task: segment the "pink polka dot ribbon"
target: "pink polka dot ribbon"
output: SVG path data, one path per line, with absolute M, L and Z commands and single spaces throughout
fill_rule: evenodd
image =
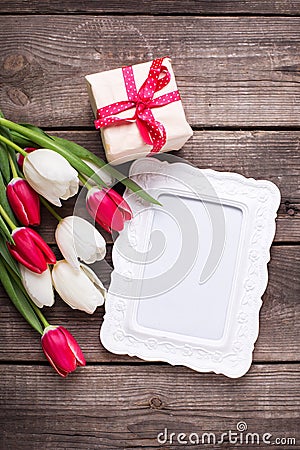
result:
M 165 94 L 153 99 L 154 94 L 164 88 L 170 82 L 171 76 L 166 66 L 163 65 L 164 58 L 159 58 L 152 61 L 148 76 L 141 88 L 137 92 L 132 66 L 122 68 L 123 76 L 128 98 L 128 100 L 121 101 L 108 105 L 97 110 L 97 119 L 94 121 L 96 129 L 128 123 L 136 122 L 139 131 L 145 143 L 152 146 L 150 154 L 159 152 L 166 142 L 166 130 L 162 123 L 158 122 L 154 117 L 151 109 L 163 106 L 181 99 L 178 90 Z M 132 117 L 124 118 L 117 117 L 116 114 L 133 108 L 135 108 L 135 112 Z

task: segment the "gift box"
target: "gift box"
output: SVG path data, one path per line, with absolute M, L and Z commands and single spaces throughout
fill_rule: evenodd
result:
M 153 61 L 93 74 L 86 76 L 87 85 L 92 108 L 96 118 L 95 127 L 101 130 L 102 139 L 108 162 L 114 164 L 119 164 L 148 155 L 163 151 L 179 150 L 183 145 L 193 134 L 192 130 L 187 122 L 169 58 L 160 58 Z

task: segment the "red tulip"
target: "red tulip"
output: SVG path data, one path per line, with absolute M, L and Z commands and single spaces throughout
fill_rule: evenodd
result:
M 10 205 L 19 221 L 25 226 L 32 225 L 32 226 L 40 224 L 40 205 L 39 198 L 38 194 L 34 191 L 27 181 L 23 179 L 18 177 L 11 180 L 7 186 L 6 192 Z
M 97 188 L 93 188 L 89 190 L 86 198 L 87 208 L 92 217 L 108 232 L 112 232 L 112 230 L 121 231 L 124 227 L 124 223 L 132 218 L 132 211 L 127 203 L 117 192 L 112 189 L 102 188 L 101 190 Z
M 23 155 L 19 153 L 18 152 L 17 158 L 17 162 L 20 168 L 21 169 L 22 169 L 24 160 L 24 155 Z M 24 148 L 24 151 L 26 151 L 26 153 L 30 153 L 36 150 L 37 150 L 37 148 L 33 148 L 28 147 Z
M 15 244 L 7 243 L 8 249 L 13 257 L 27 268 L 36 273 L 43 273 L 47 268 L 47 264 L 55 264 L 56 260 L 55 255 L 39 234 L 30 228 L 22 227 L 13 230 L 12 234 Z
M 45 329 L 41 339 L 43 350 L 48 360 L 58 374 L 64 377 L 75 370 L 77 366 L 85 366 L 86 362 L 82 352 L 77 342 L 68 330 L 61 326 L 47 326 Z

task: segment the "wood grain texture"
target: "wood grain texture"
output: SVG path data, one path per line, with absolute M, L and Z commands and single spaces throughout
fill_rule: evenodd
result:
M 222 432 L 236 431 L 238 421 L 245 421 L 250 433 L 271 433 L 270 441 L 283 437 L 293 437 L 299 442 L 299 418 L 297 414 L 299 403 L 300 365 L 269 365 L 253 366 L 245 377 L 234 380 L 218 375 L 196 373 L 186 368 L 163 365 L 150 365 L 141 367 L 119 366 L 113 367 L 103 366 L 82 368 L 63 382 L 49 367 L 11 366 L 2 365 L 0 371 L 2 388 L 0 412 L 3 448 L 7 450 L 72 449 L 150 449 L 157 448 L 180 449 L 183 445 L 159 445 L 157 435 L 167 427 L 169 433 L 198 433 L 210 432 L 217 434 L 219 439 Z M 230 449 L 243 446 L 229 444 L 227 435 L 227 444 L 213 445 L 214 449 Z M 249 445 L 252 450 L 268 447 L 261 443 Z
M 254 358 L 255 362 L 276 361 L 297 361 L 299 357 L 300 335 L 300 325 L 297 319 L 300 312 L 300 287 L 299 283 L 300 257 L 299 247 L 294 246 L 272 248 L 271 259 L 269 266 L 269 284 L 263 299 L 264 301 L 260 317 L 260 334 L 255 347 Z M 73 311 L 58 298 L 55 306 L 44 311 L 50 323 L 64 325 L 76 336 L 89 362 L 117 362 L 124 361 L 129 363 L 134 360 L 130 357 L 114 355 L 106 351 L 99 342 L 99 330 L 103 319 L 104 307 L 99 308 L 95 314 L 91 316 L 79 311 Z M 1 286 L 0 291 L 0 361 L 44 361 L 45 359 L 39 345 L 39 336 L 31 330 L 11 304 Z M 110 250 L 107 257 L 108 264 L 101 263 L 97 270 L 101 279 L 108 284 L 111 267 Z M 136 357 L 134 361 L 139 361 Z
M 155 15 L 164 14 L 193 14 L 197 15 L 216 14 L 224 15 L 229 14 L 243 14 L 296 15 L 300 13 L 300 4 L 299 0 L 278 0 L 274 1 L 266 0 L 255 0 L 251 1 L 233 0 L 229 1 L 211 0 L 188 0 L 184 1 L 174 0 L 157 0 L 153 2 L 145 0 L 128 0 L 125 2 L 122 0 L 116 0 L 113 2 L 108 2 L 104 0 L 85 0 L 83 3 L 75 0 L 45 0 L 41 1 L 17 0 L 12 3 L 8 0 L 2 0 L 1 5 L 1 12 L 16 13 L 52 13 L 103 13 L 132 14 L 136 13 L 141 14 L 151 14 Z
M 52 16 L 0 16 L 0 64 L 2 68 L 0 77 L 1 89 L 0 100 L 3 111 L 9 117 L 18 121 L 28 121 L 44 126 L 92 126 L 93 120 L 84 80 L 84 75 L 144 61 L 163 55 L 168 55 L 172 57 L 177 80 L 189 122 L 196 127 L 273 127 L 277 126 L 296 127 L 300 125 L 299 78 L 300 57 L 299 48 L 300 17 L 269 18 L 261 17 L 235 17 L 143 16 L 137 17 L 56 15 Z
M 72 310 L 57 298 L 55 306 L 44 312 L 51 323 L 64 325 L 77 337 L 89 364 L 63 380 L 48 366 L 40 346 L 39 337 L 20 316 L 0 286 L 0 447 L 6 450 L 119 449 L 181 449 L 182 445 L 157 443 L 157 434 L 167 427 L 170 433 L 213 432 L 218 435 L 229 430 L 236 431 L 237 422 L 246 421 L 249 433 L 272 433 L 272 439 L 284 437 L 297 439 L 297 445 L 276 445 L 275 448 L 300 448 L 299 407 L 299 350 L 300 246 L 290 244 L 300 243 L 300 200 L 299 181 L 300 103 L 299 99 L 300 55 L 299 50 L 300 0 L 223 1 L 215 0 L 163 0 L 151 1 L 57 0 L 2 0 L 0 10 L 0 105 L 8 118 L 55 129 L 72 127 L 73 131 L 56 133 L 103 155 L 98 133 L 93 130 L 93 120 L 83 75 L 145 61 L 161 55 L 171 55 L 188 120 L 197 132 L 177 155 L 200 167 L 239 172 L 248 177 L 271 180 L 280 188 L 282 195 L 272 256 L 269 266 L 269 281 L 260 315 L 260 332 L 254 353 L 254 362 L 246 376 L 233 381 L 220 375 L 198 373 L 184 367 L 174 367 L 161 363 L 146 363 L 136 358 L 108 353 L 99 343 L 99 333 L 104 311 L 103 306 L 92 316 Z M 43 210 L 42 236 L 53 244 L 55 221 Z M 111 269 L 111 243 L 106 260 L 97 267 L 104 282 L 108 285 Z M 210 448 L 231 450 L 240 446 L 229 443 L 227 438 L 222 445 L 215 444 Z M 72 214 L 74 201 L 70 199 L 62 215 Z M 262 442 L 246 446 L 252 450 L 266 448 Z M 220 131 L 221 127 L 231 129 L 244 131 Z M 91 131 L 78 131 L 79 126 Z
M 201 168 L 211 168 L 216 170 L 236 172 L 248 177 L 253 177 L 259 179 L 267 179 L 275 183 L 281 191 L 282 200 L 278 215 L 275 242 L 300 242 L 300 153 L 299 149 L 300 137 L 300 132 L 230 131 L 196 131 L 193 136 L 178 153 L 174 151 L 174 155 L 180 157 Z M 105 156 L 99 135 L 97 131 L 84 132 L 80 131 L 62 132 L 51 133 L 76 142 L 104 158 Z M 42 217 L 41 235 L 50 243 L 54 243 L 54 232 L 57 222 L 45 211 Z M 75 202 L 69 199 L 62 210 L 63 215 L 72 214 Z M 108 242 L 112 242 L 110 237 L 107 233 L 103 232 Z

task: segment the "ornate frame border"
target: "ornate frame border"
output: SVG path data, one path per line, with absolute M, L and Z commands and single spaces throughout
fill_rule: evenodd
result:
M 207 198 L 205 179 L 210 181 L 221 202 L 238 204 L 247 212 L 243 216 L 244 236 L 241 248 L 244 264 L 244 275 L 238 286 L 239 293 L 230 312 L 230 330 L 226 342 L 195 344 L 189 338 L 181 335 L 180 340 L 159 336 L 150 332 L 143 332 L 131 326 L 128 320 L 132 314 L 132 302 L 120 295 L 111 294 L 116 283 L 115 273 L 123 274 L 125 284 L 120 287 L 122 293 L 126 287 L 126 282 L 130 283 L 136 268 L 118 252 L 118 246 L 126 236 L 132 246 L 138 247 L 139 230 L 145 232 L 144 214 L 129 222 L 117 239 L 113 252 L 114 271 L 105 306 L 106 313 L 100 332 L 100 339 L 105 348 L 114 353 L 140 357 L 146 360 L 160 360 L 175 365 L 184 365 L 200 372 L 212 371 L 234 378 L 244 375 L 248 370 L 252 361 L 252 354 L 259 329 L 259 313 L 262 302 L 261 298 L 266 288 L 268 279 L 267 264 L 270 258 L 269 250 L 275 233 L 275 223 L 276 213 L 280 203 L 280 191 L 271 181 L 248 179 L 236 173 L 218 172 L 208 169 L 199 169 L 187 164 L 162 162 L 155 158 L 144 158 L 136 161 L 131 165 L 130 174 L 144 189 L 162 189 L 168 179 L 168 193 L 172 192 L 177 193 L 182 192 L 182 184 L 179 191 L 177 179 L 183 180 L 203 198 Z M 145 203 L 139 198 L 126 191 L 124 197 L 129 203 L 134 213 L 145 207 Z M 150 205 L 149 212 L 154 209 Z

